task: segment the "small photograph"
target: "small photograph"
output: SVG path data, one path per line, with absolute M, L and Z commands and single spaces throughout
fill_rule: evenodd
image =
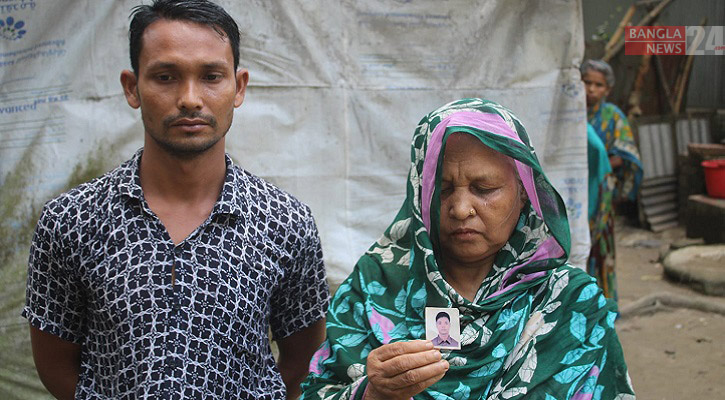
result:
M 448 308 L 426 307 L 425 311 L 426 331 L 426 339 L 431 340 L 435 348 L 451 350 L 456 349 L 460 349 L 460 322 L 458 309 L 454 308 Z

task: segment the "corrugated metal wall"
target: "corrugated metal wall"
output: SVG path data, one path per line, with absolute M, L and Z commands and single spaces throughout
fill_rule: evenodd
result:
M 678 199 L 677 154 L 687 154 L 687 144 L 692 143 L 711 143 L 710 123 L 706 116 L 686 116 L 673 121 L 670 117 L 663 117 L 659 119 L 649 119 L 645 121 L 635 122 L 644 174 L 640 196 L 641 208 L 646 221 L 653 231 L 660 231 L 676 225 L 678 217 Z
M 676 121 L 675 125 L 675 129 L 677 137 L 677 154 L 686 155 L 688 151 L 686 146 L 690 143 L 712 143 L 712 138 L 709 121 L 707 118 L 684 118 Z
M 693 117 L 691 118 L 680 118 L 675 121 L 673 131 L 673 125 L 668 119 L 661 122 L 639 123 L 637 128 L 641 158 L 643 164 L 645 180 L 674 175 L 676 171 L 676 154 L 686 155 L 688 143 L 712 143 L 709 120 L 703 117 Z
M 639 146 L 644 172 L 644 180 L 652 179 L 667 176 L 674 176 L 676 170 L 675 161 L 675 153 L 673 149 L 673 134 L 672 125 L 668 122 L 656 123 L 638 125 Z

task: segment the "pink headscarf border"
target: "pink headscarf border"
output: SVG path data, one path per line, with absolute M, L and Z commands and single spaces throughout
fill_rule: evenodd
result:
M 424 162 L 422 176 L 422 216 L 424 225 L 429 233 L 431 229 L 430 211 L 435 183 L 436 171 L 442 145 L 442 140 L 447 127 L 471 127 L 515 140 L 523 145 L 523 143 L 516 133 L 498 114 L 484 113 L 469 111 L 460 111 L 450 115 L 442 120 L 436 127 L 431 136 Z M 563 249 L 554 237 L 549 237 L 540 244 L 533 255 L 524 262 L 508 270 L 502 280 L 502 285 L 499 290 L 486 297 L 491 298 L 512 289 L 516 286 L 545 275 L 544 271 L 527 274 L 511 284 L 506 283 L 526 266 L 536 261 L 560 257 L 565 254 Z M 529 199 L 538 216 L 544 220 L 539 197 L 534 183 L 533 170 L 528 166 L 514 159 L 518 172 Z
M 442 145 L 442 140 L 447 127 L 451 126 L 472 127 L 484 131 L 509 138 L 523 144 L 518 136 L 502 118 L 497 114 L 468 111 L 461 111 L 452 114 L 443 119 L 435 128 L 430 139 L 424 162 L 422 176 L 422 191 L 421 195 L 422 207 L 422 218 L 427 231 L 431 232 L 430 210 L 435 183 L 437 165 Z M 534 183 L 532 168 L 514 159 L 518 172 L 531 203 L 539 216 L 543 219 L 541 207 Z

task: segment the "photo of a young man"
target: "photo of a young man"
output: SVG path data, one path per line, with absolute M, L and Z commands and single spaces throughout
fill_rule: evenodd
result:
M 444 349 L 460 349 L 460 323 L 458 310 L 454 308 L 440 308 L 426 307 L 426 339 L 431 340 L 435 348 Z

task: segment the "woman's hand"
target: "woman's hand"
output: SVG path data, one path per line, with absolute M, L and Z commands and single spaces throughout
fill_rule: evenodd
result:
M 441 359 L 441 352 L 433 348 L 433 344 L 429 341 L 417 340 L 406 342 L 398 342 L 384 345 L 370 352 L 367 358 L 367 367 L 368 383 L 365 394 L 364 400 L 386 400 L 409 399 L 414 395 L 419 393 L 442 378 L 449 368 L 448 362 Z

